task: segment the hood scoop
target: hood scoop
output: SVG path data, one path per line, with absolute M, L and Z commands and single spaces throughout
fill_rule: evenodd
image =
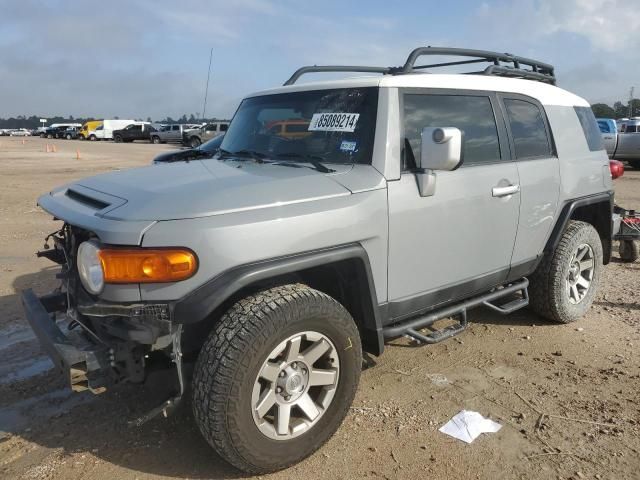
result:
M 105 201 L 77 190 L 77 189 L 70 188 L 65 191 L 65 196 L 94 210 L 103 210 L 111 205 Z

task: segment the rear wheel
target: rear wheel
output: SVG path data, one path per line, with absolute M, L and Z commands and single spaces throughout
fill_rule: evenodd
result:
M 619 246 L 619 250 L 618 250 L 621 260 L 628 263 L 635 262 L 640 256 L 640 243 L 633 240 L 621 240 Z
M 161 142 L 159 137 L 157 136 L 153 136 L 151 139 L 152 143 L 156 144 L 160 144 Z
M 256 474 L 282 469 L 300 461 L 322 446 L 338 428 L 349 409 L 357 388 L 362 362 L 360 339 L 356 325 L 346 309 L 332 298 L 306 286 L 297 284 L 272 288 L 247 297 L 234 305 L 222 318 L 203 346 L 195 368 L 193 384 L 193 404 L 195 419 L 203 436 L 224 459 L 243 471 Z
M 90 141 L 94 141 L 96 140 L 96 136 L 94 135 L 90 135 L 89 138 Z
M 558 245 L 553 253 L 545 257 L 529 280 L 530 306 L 537 313 L 551 320 L 566 323 L 575 321 L 584 315 L 591 305 L 596 293 L 601 274 L 603 253 L 601 240 L 593 225 L 579 221 L 570 221 Z
M 114 142 L 119 143 L 121 143 L 123 140 L 121 136 L 120 135 L 116 135 L 115 137 L 114 135 Z
M 201 142 L 199 138 L 197 137 L 191 137 L 189 140 L 189 146 L 192 148 L 196 148 L 200 146 L 201 144 Z
M 66 137 L 67 140 L 71 140 L 72 138 L 73 137 L 69 134 L 67 134 Z
M 635 159 L 633 160 L 628 160 L 629 165 L 635 169 L 640 169 L 640 160 L 635 160 Z

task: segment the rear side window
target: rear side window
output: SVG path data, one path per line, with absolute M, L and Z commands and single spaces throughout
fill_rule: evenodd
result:
M 464 165 L 473 164 L 491 163 L 501 160 L 498 135 L 494 113 L 489 97 L 477 96 L 453 95 L 404 94 L 405 169 L 415 166 L 415 160 L 420 158 L 421 138 L 422 129 L 426 127 L 456 127 L 463 132 L 464 144 Z
M 552 156 L 551 145 L 547 133 L 542 113 L 540 109 L 537 105 L 523 100 L 515 99 L 505 99 L 504 104 L 506 109 L 515 148 L 516 159 L 520 159 Z
M 601 132 L 592 110 L 590 107 L 574 107 L 579 120 L 590 151 L 595 151 L 604 150 L 604 144 L 603 144 Z
M 601 133 L 613 133 L 612 129 L 609 123 L 606 121 L 599 120 L 598 122 L 598 126 Z

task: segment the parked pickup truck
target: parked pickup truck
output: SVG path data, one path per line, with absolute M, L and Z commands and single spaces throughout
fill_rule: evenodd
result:
M 640 168 L 640 118 L 636 117 L 629 119 L 617 120 L 602 118 L 598 118 L 597 122 L 600 129 L 606 150 L 610 158 L 614 158 L 618 160 L 626 160 L 633 168 Z
M 200 125 L 188 124 L 170 124 L 168 125 L 164 125 L 156 132 L 151 135 L 151 142 L 156 144 L 161 143 L 181 143 L 183 140 L 183 136 L 186 131 L 196 129 L 200 127 Z
M 223 134 L 227 131 L 229 125 L 229 121 L 216 121 L 195 129 L 185 131 L 182 140 L 183 144 L 192 148 L 196 148 L 203 143 L 208 141 L 211 139 Z
M 151 134 L 158 131 L 151 124 L 144 122 L 138 122 L 129 125 L 122 129 L 113 131 L 113 138 L 115 142 L 132 142 L 136 140 L 146 140 L 150 141 Z

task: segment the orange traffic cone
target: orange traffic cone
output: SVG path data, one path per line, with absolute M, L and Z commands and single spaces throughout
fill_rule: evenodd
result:
M 50 151 L 50 145 L 48 144 L 46 144 L 46 150 L 45 148 L 46 153 L 50 153 L 51 149 Z
M 56 145 L 54 143 L 52 146 L 52 151 L 53 153 L 57 153 Z
M 81 156 L 79 150 L 76 150 L 76 158 L 77 160 L 81 159 Z
M 22 139 L 22 145 L 25 145 L 26 141 L 25 143 L 25 139 Z

